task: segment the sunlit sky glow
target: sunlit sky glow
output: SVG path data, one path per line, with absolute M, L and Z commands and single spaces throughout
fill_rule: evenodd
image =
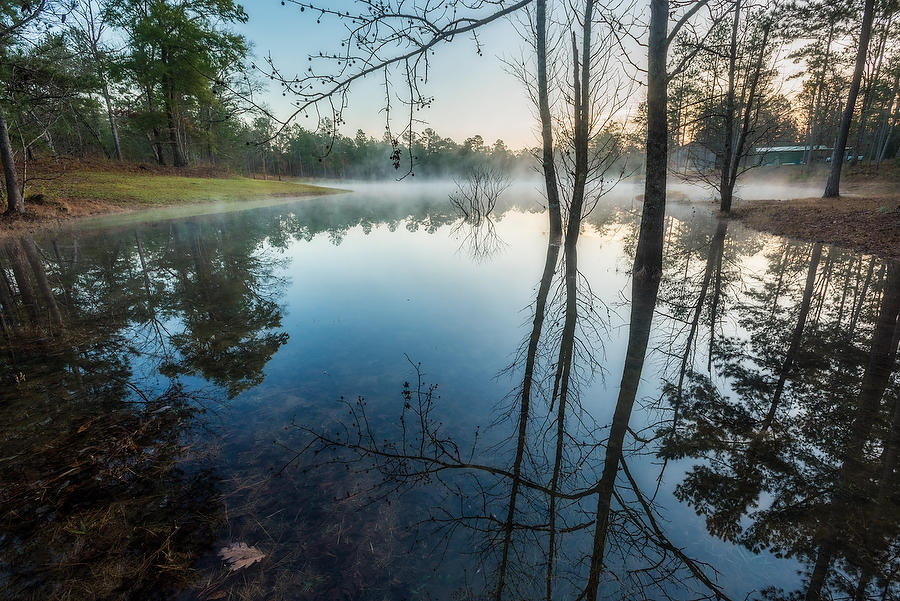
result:
M 519 81 L 505 70 L 501 59 L 521 57 L 522 43 L 514 29 L 515 23 L 508 20 L 498 20 L 485 28 L 479 36 L 485 55 L 478 57 L 471 37 L 440 46 L 431 62 L 431 79 L 425 91 L 435 97 L 432 107 L 418 114 L 428 123 L 417 128 L 431 127 L 440 135 L 459 141 L 479 133 L 489 145 L 501 138 L 512 148 L 531 147 L 537 145 L 536 120 L 533 108 Z M 282 6 L 280 0 L 247 0 L 244 4 L 250 21 L 239 29 L 253 45 L 253 53 L 258 61 L 269 54 L 286 76 L 304 71 L 309 54 L 338 49 L 345 33 L 344 26 L 335 18 L 322 18 L 321 24 L 316 23 L 317 15 L 290 5 Z M 383 79 L 372 77 L 354 84 L 341 132 L 351 137 L 360 128 L 376 138 L 381 138 L 385 127 Z M 292 113 L 290 96 L 284 98 L 276 85 L 271 85 L 263 99 L 280 119 Z M 340 0 L 327 2 L 330 7 L 352 10 L 355 3 Z M 299 117 L 300 123 L 307 127 L 313 126 L 312 120 Z

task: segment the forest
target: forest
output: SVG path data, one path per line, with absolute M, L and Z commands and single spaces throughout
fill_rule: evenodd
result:
M 349 601 L 424 599 L 516 601 L 896 601 L 900 594 L 900 1 L 874 0 L 254 0 L 0 0 L 0 160 L 6 207 L 0 231 L 0 599 L 46 601 L 151 599 Z M 486 139 L 502 112 L 516 116 L 514 126 Z
M 297 65 L 279 65 L 262 56 L 266 50 L 239 33 L 249 16 L 242 6 L 231 0 L 98 0 L 22 2 L 7 0 L 1 9 L 0 134 L 6 187 L 27 189 L 31 162 L 82 159 L 149 163 L 176 167 L 203 166 L 249 175 L 369 179 L 409 174 L 428 176 L 460 175 L 483 163 L 518 173 L 529 172 L 538 148 L 511 149 L 501 140 L 491 143 L 476 135 L 458 142 L 442 136 L 420 120 L 405 122 L 380 134 L 341 131 L 344 94 L 357 73 L 340 67 L 342 54 L 329 47 L 302 59 L 311 65 L 302 77 L 285 77 Z M 673 30 L 666 41 L 667 164 L 675 175 L 709 184 L 728 205 L 738 177 L 759 164 L 801 164 L 808 170 L 844 161 L 877 169 L 887 160 L 893 167 L 900 151 L 900 57 L 897 46 L 896 2 L 792 2 L 697 2 L 686 27 Z M 635 110 L 610 116 L 592 136 L 610 139 L 630 175 L 642 172 L 649 105 L 633 85 L 628 96 Z M 646 61 L 628 48 L 641 36 L 635 7 L 619 5 L 598 9 L 604 20 L 617 20 L 618 66 L 605 65 L 610 76 L 639 81 Z M 362 28 L 388 22 L 389 10 L 363 2 L 363 14 L 344 14 L 313 4 L 290 2 L 291 8 L 307 9 L 322 19 L 351 19 Z M 275 93 L 297 97 L 295 118 L 274 115 L 265 98 Z M 396 67 L 394 57 L 366 53 L 367 39 L 359 38 L 360 57 L 371 69 Z M 417 109 L 437 100 L 412 87 L 404 102 Z M 504 4 L 481 1 L 469 10 L 473 15 Z M 424 27 L 406 45 L 428 46 Z M 316 86 L 332 81 L 338 84 L 325 94 Z M 537 83 L 521 72 L 526 89 Z M 318 27 L 316 22 L 298 19 L 299 26 Z M 516 12 L 503 7 L 504 17 Z

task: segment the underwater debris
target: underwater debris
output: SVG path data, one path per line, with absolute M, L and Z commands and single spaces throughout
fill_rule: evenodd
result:
M 221 558 L 228 563 L 229 571 L 236 571 L 250 566 L 255 563 L 264 559 L 266 555 L 260 551 L 255 547 L 250 547 L 244 542 L 232 544 L 222 548 L 218 553 Z

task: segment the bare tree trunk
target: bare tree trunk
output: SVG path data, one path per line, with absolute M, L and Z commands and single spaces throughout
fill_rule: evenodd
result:
M 694 305 L 694 309 L 684 350 L 682 354 L 677 387 L 677 401 L 673 423 L 677 422 L 678 411 L 682 400 L 684 378 L 688 370 L 692 347 L 698 330 L 709 287 L 713 274 L 720 262 L 724 246 L 724 242 L 727 231 L 728 221 L 721 219 L 717 225 L 716 231 L 711 240 L 703 277 L 697 300 Z M 714 317 L 710 329 L 711 342 L 713 337 Z M 715 290 L 714 298 L 718 296 L 718 290 Z M 712 352 L 709 353 L 709 362 L 712 357 Z
M 851 319 L 848 330 L 847 337 L 851 342 L 859 318 L 866 300 L 866 296 L 874 271 L 875 263 L 875 259 L 873 256 L 870 260 L 865 280 L 859 296 L 858 303 L 854 302 L 854 307 L 851 314 Z
M 778 277 L 774 291 L 771 306 L 771 310 L 769 313 L 769 320 L 773 319 L 777 310 L 782 290 L 782 285 L 791 249 L 791 245 L 788 241 L 784 246 L 782 251 L 782 255 L 778 270 Z
M 710 330 L 709 345 L 707 361 L 707 371 L 711 373 L 714 350 L 715 334 L 718 317 L 718 311 L 721 294 L 722 267 L 724 252 L 724 242 L 726 225 L 722 228 L 721 235 L 717 230 L 717 237 L 714 242 L 718 247 L 715 269 L 715 278 L 713 288 L 713 295 L 710 313 Z
M 123 159 L 117 123 L 113 109 L 108 84 L 104 76 L 102 79 L 102 90 L 107 110 L 113 141 L 115 157 L 118 161 L 122 161 Z
M 172 149 L 173 165 L 177 168 L 183 167 L 187 164 L 183 155 L 179 144 L 177 126 L 175 116 L 175 92 L 170 77 L 164 73 L 162 79 L 162 83 L 164 104 L 169 140 Z M 168 51 L 164 46 L 161 57 L 163 62 L 168 66 Z
M 728 85 L 724 115 L 723 133 L 725 137 L 724 142 L 719 190 L 720 196 L 720 210 L 725 213 L 729 212 L 732 204 L 733 186 L 731 185 L 732 163 L 736 158 L 733 153 L 735 128 L 734 124 L 735 118 L 735 85 L 737 54 L 737 42 L 740 12 L 740 0 L 735 0 L 734 7 L 734 15 L 729 52 Z
M 577 281 L 578 276 L 577 257 L 577 243 L 580 233 L 583 205 L 588 168 L 588 137 L 590 102 L 591 21 L 593 2 L 588 0 L 585 7 L 582 36 L 582 58 L 579 62 L 576 34 L 572 32 L 574 140 L 574 186 L 569 211 L 564 247 L 566 304 L 563 330 L 560 340 L 556 377 L 551 403 L 557 401 L 556 440 L 553 470 L 549 489 L 555 492 L 558 488 L 561 472 L 564 447 L 566 414 L 568 409 L 571 372 L 575 341 L 575 330 L 578 318 Z M 553 494 L 550 498 L 548 513 L 550 534 L 546 588 L 548 601 L 552 599 L 552 583 L 553 557 L 556 553 L 557 496 Z
M 841 299 L 835 318 L 839 331 L 843 321 L 844 311 L 846 303 L 847 295 L 849 287 L 850 278 L 856 259 L 851 257 L 851 261 L 847 265 L 844 276 Z
M 178 167 L 185 167 L 187 164 L 180 147 L 176 127 L 173 103 L 172 99 L 168 97 L 166 104 L 166 116 L 169 133 L 169 139 L 172 150 L 173 166 Z
M 828 256 L 824 270 L 824 279 L 822 289 L 818 294 L 819 295 L 814 324 L 819 325 L 822 310 L 824 307 L 831 281 L 831 278 L 835 261 L 833 248 L 829 249 Z
M 879 525 L 883 523 L 884 516 L 889 515 L 890 511 L 887 506 L 891 492 L 896 488 L 896 472 L 900 447 L 900 403 L 895 399 L 893 408 L 891 412 L 891 427 L 881 459 L 882 465 L 877 492 L 869 509 L 872 519 L 867 528 L 864 535 L 865 547 L 865 564 L 861 570 L 859 581 L 854 597 L 854 601 L 863 601 L 867 598 L 866 593 L 869 584 L 876 575 L 879 566 L 887 564 L 888 560 L 883 556 L 884 550 L 883 545 L 879 545 Z M 897 353 L 897 337 L 896 332 L 891 347 L 895 360 Z
M 8 207 L 6 211 L 7 214 L 18 213 L 24 213 L 24 202 L 16 171 L 15 159 L 9 136 L 7 123 L 2 112 L 0 112 L 0 161 L 3 167 L 7 194 Z
M 619 393 L 607 443 L 602 476 L 597 486 L 598 500 L 594 540 L 589 577 L 583 598 L 587 601 L 594 601 L 597 597 L 600 575 L 603 569 L 603 559 L 609 525 L 609 516 L 616 477 L 621 459 L 624 440 L 640 381 L 651 329 L 651 324 L 658 293 L 659 279 L 632 277 L 631 317 L 625 363 Z
M 668 127 L 667 120 L 667 72 L 666 67 L 669 0 L 650 0 L 651 15 L 648 48 L 647 128 L 645 189 L 640 231 L 633 271 L 635 277 L 659 279 L 662 271 L 663 231 L 666 197 Z
M 151 129 L 151 133 L 147 134 L 155 157 L 158 165 L 165 165 L 166 162 L 162 144 L 160 140 L 160 133 L 159 128 L 154 125 Z M 154 112 L 153 93 L 152 87 L 148 87 L 144 90 L 147 100 L 147 109 L 151 116 Z
M 877 145 L 876 166 L 876 171 L 885 157 L 889 142 L 892 136 L 897 113 L 900 108 L 900 98 L 897 97 L 900 92 L 900 68 L 895 74 L 892 89 L 891 99 L 888 105 L 887 111 Z
M 8 324 L 13 328 L 18 321 L 18 312 L 14 303 L 12 290 L 5 269 L 0 265 L 0 306 L 2 306 L 4 317 L 4 322 Z
M 866 129 L 868 124 L 868 118 L 871 111 L 873 101 L 872 96 L 880 75 L 885 46 L 889 35 L 891 22 L 891 17 L 889 17 L 882 35 L 875 48 L 876 63 L 873 72 L 866 83 L 860 110 L 860 115 L 857 134 L 857 138 L 854 153 L 854 160 L 859 156 L 866 157 L 869 153 L 868 149 L 863 153 Z
M 823 194 L 824 198 L 839 197 L 840 180 L 842 167 L 851 124 L 865 66 L 874 15 L 874 0 L 865 0 L 864 10 L 860 33 L 860 38 L 855 68 L 835 147 L 832 156 L 832 168 Z
M 809 133 L 807 139 L 808 146 L 807 153 L 807 170 L 811 170 L 814 160 L 814 148 L 817 137 L 818 115 L 820 111 L 825 79 L 834 35 L 835 23 L 832 21 L 829 26 L 827 41 L 821 69 L 817 78 L 813 111 L 810 117 Z
M 560 244 L 562 232 L 561 212 L 557 176 L 555 167 L 554 144 L 552 125 L 552 117 L 550 111 L 547 66 L 547 49 L 546 0 L 537 0 L 536 9 L 536 24 L 537 38 L 536 42 L 537 56 L 538 107 L 541 123 L 542 147 L 542 166 L 545 182 L 549 212 L 551 240 L 556 239 L 556 245 Z
M 19 293 L 32 324 L 37 326 L 39 321 L 39 308 L 36 295 L 32 284 L 28 276 L 28 271 L 22 258 L 21 248 L 12 241 L 7 241 L 5 245 L 7 253 Z
M 72 294 L 72 284 L 75 276 L 71 269 L 66 266 L 66 262 L 59 247 L 58 241 L 54 238 L 52 244 L 60 273 L 60 280 L 63 290 L 65 298 L 65 305 L 69 311 L 74 310 L 75 306 Z
M 861 477 L 867 477 L 863 466 L 864 450 L 895 364 L 896 352 L 895 335 L 900 307 L 900 264 L 893 262 L 888 267 L 887 281 L 875 325 L 868 363 L 856 403 L 856 415 L 851 426 L 844 458 L 835 491 L 835 503 L 841 506 L 848 505 L 847 510 L 858 511 L 853 491 L 858 486 Z M 823 524 L 823 532 L 816 534 L 819 549 L 806 594 L 806 601 L 820 601 L 835 549 L 836 538 L 841 534 L 832 524 Z
M 721 211 L 726 213 L 730 212 L 733 197 L 733 193 L 740 170 L 740 163 L 744 156 L 747 139 L 753 127 L 754 115 L 758 114 L 758 90 L 765 59 L 765 52 L 771 29 L 771 21 L 767 20 L 763 28 L 763 35 L 760 45 L 759 55 L 754 68 L 748 93 L 742 109 L 742 121 L 731 157 L 727 181 L 727 195 L 725 190 L 721 193 L 722 198 Z
M 215 159 L 212 143 L 212 118 L 211 109 L 208 104 L 204 107 L 205 125 L 204 129 L 205 131 L 205 135 L 206 159 L 211 166 L 214 163 Z
M 494 596 L 497 601 L 502 599 L 508 563 L 520 482 L 521 467 L 524 456 L 527 426 L 530 415 L 531 393 L 535 363 L 545 317 L 547 301 L 559 254 L 562 234 L 561 215 L 554 160 L 552 123 L 549 105 L 549 96 L 547 76 L 546 17 L 546 0 L 536 0 L 536 44 L 538 71 L 538 100 L 542 129 L 543 154 L 542 159 L 548 201 L 550 232 L 544 268 L 537 296 L 532 330 L 528 346 L 520 399 L 517 448 L 513 468 L 512 488 L 505 526 L 498 581 Z M 548 559 L 548 574 L 552 572 L 553 550 L 551 547 Z M 549 597 L 551 584 L 548 576 L 547 584 Z

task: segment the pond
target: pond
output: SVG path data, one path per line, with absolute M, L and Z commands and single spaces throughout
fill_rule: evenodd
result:
M 593 581 L 600 599 L 694 599 L 897 598 L 900 416 L 897 362 L 900 266 L 842 249 L 767 236 L 714 217 L 705 203 L 672 202 L 666 222 L 665 271 L 657 292 L 632 286 L 631 272 L 640 215 L 628 188 L 593 208 L 582 227 L 573 296 L 560 269 L 544 273 L 549 256 L 547 216 L 534 186 L 522 183 L 507 191 L 489 219 L 463 219 L 455 212 L 444 185 L 359 185 L 353 193 L 175 219 L 165 215 L 99 220 L 56 232 L 5 240 L 0 254 L 3 354 L 0 370 L 0 586 L 6 599 L 579 599 Z

